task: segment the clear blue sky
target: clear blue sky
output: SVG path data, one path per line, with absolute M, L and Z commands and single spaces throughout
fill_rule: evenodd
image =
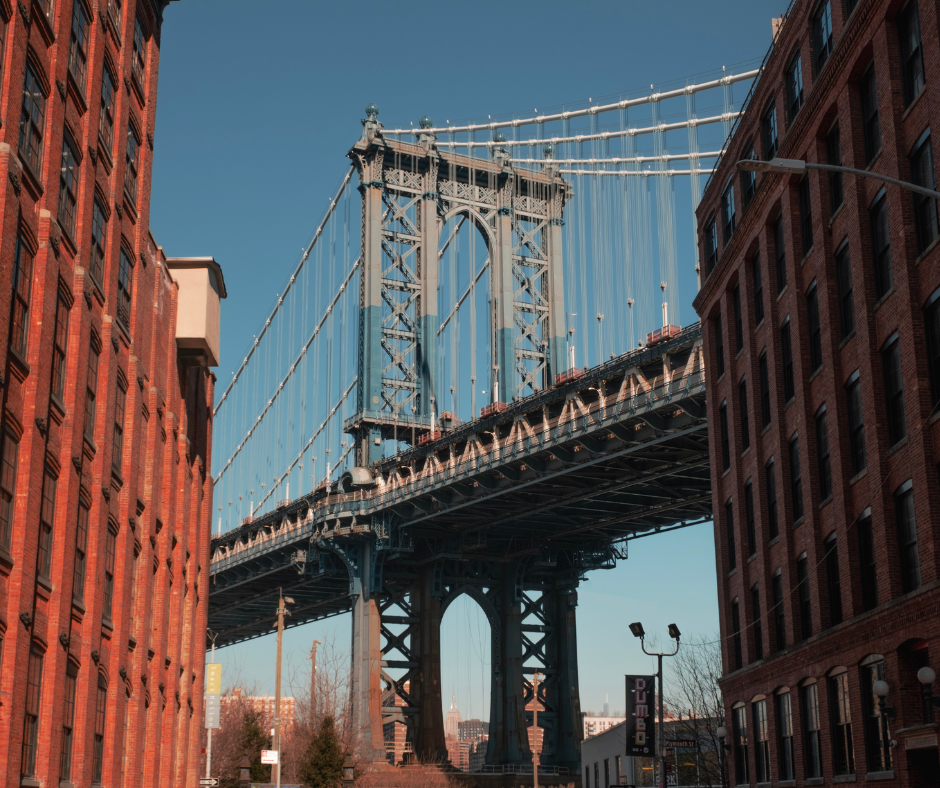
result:
M 642 88 L 763 56 L 770 43 L 771 19 L 784 11 L 787 0 L 629 0 L 420 2 L 416 0 L 347 3 L 227 0 L 183 0 L 168 7 L 163 27 L 150 226 L 157 241 L 171 256 L 212 255 L 223 265 L 229 297 L 224 304 L 220 380 L 227 380 L 315 226 L 347 164 L 345 153 L 359 136 L 365 104 L 378 103 L 385 123 L 406 125 L 426 113 L 439 121 L 518 111 Z M 614 709 L 623 707 L 623 674 L 650 668 L 625 624 L 640 618 L 651 632 L 674 620 L 685 633 L 717 630 L 714 549 L 709 525 L 632 542 L 629 559 L 613 571 L 594 573 L 580 591 L 579 648 L 582 708 L 599 711 L 608 692 Z M 453 606 L 444 621 L 444 687 L 455 686 L 461 710 L 480 716 L 485 705 L 473 638 L 482 619 L 474 605 Z M 273 693 L 273 640 L 269 638 L 219 651 L 220 660 Z M 334 631 L 339 644 L 349 643 L 348 617 L 290 630 L 285 646 L 300 665 L 312 639 Z M 488 660 L 488 636 L 479 655 Z

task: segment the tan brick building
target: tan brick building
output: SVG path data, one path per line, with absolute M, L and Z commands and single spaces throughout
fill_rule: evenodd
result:
M 211 503 L 211 410 L 219 334 L 197 318 L 201 308 L 217 322 L 217 301 L 226 294 L 219 267 L 209 258 L 169 261 L 148 230 L 161 19 L 168 0 L 0 0 L 0 469 L 0 784 L 11 786 L 186 786 L 196 783 L 202 727 L 202 699 Z M 186 312 L 177 333 L 178 308 L 185 300 Z
M 736 169 L 737 160 L 779 157 L 852 167 L 936 189 L 931 129 L 940 127 L 940 4 L 935 0 L 796 0 L 790 7 L 698 210 L 702 286 L 694 304 L 704 324 L 719 601 L 725 675 L 722 681 L 734 784 L 813 785 L 840 783 L 934 786 L 940 784 L 936 727 L 931 706 L 923 702 L 919 668 L 940 666 L 940 251 L 936 200 L 874 179 L 809 170 L 802 176 L 773 172 L 756 176 Z M 893 717 L 883 719 L 873 685 L 886 680 Z

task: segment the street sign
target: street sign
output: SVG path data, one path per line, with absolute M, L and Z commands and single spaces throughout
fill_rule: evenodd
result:
M 261 764 L 278 764 L 278 750 L 262 750 L 261 755 Z
M 698 749 L 698 743 L 694 740 L 670 740 L 666 739 L 664 743 L 665 746 L 675 749 Z
M 200 786 L 218 786 L 219 782 L 218 778 L 202 778 L 198 781 Z
M 211 695 L 221 695 L 221 687 L 222 667 L 221 663 L 208 663 L 206 666 L 206 694 Z
M 205 695 L 205 729 L 221 728 L 220 720 L 220 695 Z

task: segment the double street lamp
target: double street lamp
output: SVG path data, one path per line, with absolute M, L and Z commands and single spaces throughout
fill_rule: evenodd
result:
M 665 788 L 666 779 L 665 774 L 664 739 L 664 704 L 663 681 L 663 657 L 669 657 L 674 656 L 678 653 L 681 633 L 674 623 L 668 625 L 668 635 L 676 641 L 675 651 L 669 652 L 649 652 L 645 647 L 645 632 L 641 622 L 636 622 L 629 625 L 630 630 L 633 635 L 641 640 L 641 647 L 644 653 L 650 656 L 656 656 L 658 663 L 657 677 L 659 698 L 658 703 L 659 728 L 657 740 L 657 754 L 659 774 L 659 788 Z

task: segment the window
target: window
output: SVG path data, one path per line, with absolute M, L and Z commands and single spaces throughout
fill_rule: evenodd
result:
M 25 78 L 23 100 L 19 134 L 19 148 L 20 154 L 37 178 L 41 172 L 45 107 L 45 94 L 31 64 L 27 61 L 25 72 Z
M 760 600 L 759 587 L 756 583 L 751 589 L 752 621 L 752 629 L 754 648 L 754 654 L 755 660 L 761 660 L 763 656 L 762 624 L 760 610 Z
M 93 341 L 88 354 L 88 363 L 86 379 L 86 392 L 84 422 L 84 436 L 93 443 L 96 420 L 96 401 L 99 353 Z
M 928 361 L 931 392 L 931 404 L 934 408 L 940 400 L 940 288 L 928 300 L 924 312 L 924 316 Z
M 22 236 L 18 234 L 15 252 L 13 276 L 13 311 L 10 341 L 10 346 L 21 355 L 25 356 L 27 349 L 32 266 L 32 256 L 23 241 Z
M 764 112 L 761 122 L 761 131 L 764 160 L 770 160 L 776 156 L 777 150 L 777 141 L 778 137 L 775 98 L 771 98 Z
M 782 363 L 783 367 L 784 401 L 788 402 L 795 397 L 795 393 L 794 372 L 789 317 L 787 317 L 780 331 Z
M 822 776 L 822 765 L 817 684 L 813 683 L 802 687 L 803 722 L 804 734 L 804 777 L 808 779 Z
M 845 0 L 846 12 L 846 19 L 853 12 L 858 3 L 858 0 Z
M 821 501 L 825 501 L 832 496 L 832 480 L 826 408 L 824 404 L 817 413 L 815 417 L 817 458 L 817 468 L 819 481 Z
M 862 113 L 865 165 L 870 164 L 881 150 L 881 136 L 877 86 L 874 65 L 873 63 L 861 78 L 859 86 L 861 97 L 861 109 Z
M 51 571 L 52 537 L 54 521 L 57 481 L 47 468 L 44 473 L 42 492 L 38 554 L 38 573 L 48 578 Z
M 854 753 L 852 739 L 852 729 L 848 682 L 848 675 L 845 671 L 828 679 L 828 691 L 830 699 L 830 711 L 832 746 L 833 770 L 835 775 L 849 775 L 855 773 Z
M 15 500 L 15 489 L 17 468 L 18 446 L 9 432 L 0 429 L 0 548 L 9 551 L 11 546 Z
M 804 513 L 803 509 L 802 488 L 798 435 L 794 434 L 789 441 L 788 446 L 790 473 L 791 493 L 794 525 L 802 519 Z
M 925 82 L 918 8 L 916 0 L 912 0 L 897 16 L 897 27 L 900 39 L 900 57 L 902 69 L 902 76 L 904 103 L 905 107 L 911 104 L 923 89 Z
M 84 501 L 79 502 L 76 533 L 76 541 L 72 596 L 73 600 L 83 603 L 86 571 L 87 537 L 89 518 L 89 510 Z
M 741 304 L 740 285 L 736 285 L 733 291 L 732 297 L 733 305 L 733 312 L 735 324 L 736 352 L 742 352 L 744 345 L 744 335 Z
M 727 539 L 729 571 L 736 569 L 736 549 L 734 528 L 733 499 L 729 498 L 725 505 L 725 520 Z
M 89 20 L 83 4 L 80 0 L 75 0 L 73 7 L 68 67 L 70 73 L 84 94 L 87 65 L 87 44 Z
M 877 582 L 877 571 L 875 558 L 874 539 L 870 507 L 859 516 L 856 526 L 859 556 L 859 567 L 862 602 L 863 610 L 867 611 L 872 609 L 878 605 Z
M 753 556 L 756 552 L 757 548 L 756 543 L 756 529 L 754 505 L 753 492 L 753 485 L 749 479 L 744 488 L 745 504 L 745 510 L 748 546 L 748 555 Z
M 756 192 L 756 172 L 741 171 L 741 180 L 744 210 L 746 210 L 752 201 Z M 756 160 L 757 158 L 752 144 L 743 158 L 749 160 Z
M 748 747 L 747 732 L 746 709 L 742 703 L 732 710 L 733 736 L 733 745 L 735 769 L 736 785 L 749 784 L 748 761 Z
M 765 466 L 765 471 L 766 487 L 768 507 L 768 526 L 769 536 L 771 540 L 775 539 L 779 534 L 778 522 L 777 499 L 775 477 L 775 464 L 772 456 Z
M 721 316 L 721 312 L 717 312 L 712 320 L 716 350 L 716 358 L 717 374 L 719 378 L 724 374 L 724 350 L 722 326 Z
M 848 243 L 846 242 L 840 247 L 835 256 L 841 338 L 845 339 L 855 331 L 854 320 L 854 302 L 852 274 Z
M 746 380 L 742 379 L 739 383 L 738 390 L 739 414 L 739 420 L 741 432 L 742 451 L 747 450 L 750 444 L 749 431 L 749 419 L 747 395 L 747 387 Z
M 591 788 L 591 784 L 590 777 L 591 775 L 590 766 L 585 766 L 585 788 Z
M 59 777 L 60 781 L 70 781 L 71 777 L 72 751 L 72 735 L 73 731 L 77 674 L 78 670 L 76 665 L 71 660 L 67 661 L 65 684 L 63 726 L 60 754 Z
M 824 0 L 817 9 L 812 19 L 813 49 L 816 74 L 820 72 L 827 61 L 833 49 L 832 34 L 833 36 L 831 8 L 830 0 Z
M 849 438 L 850 458 L 853 477 L 862 472 L 867 466 L 867 460 L 865 442 L 865 430 L 859 373 L 857 369 L 850 377 L 846 385 L 846 396 L 849 431 Z
M 836 123 L 826 136 L 826 144 L 827 164 L 837 166 L 843 166 L 840 136 L 840 127 Z M 841 172 L 827 172 L 829 189 L 830 210 L 833 215 L 842 204 L 844 199 L 843 178 Z
M 813 374 L 821 368 L 823 363 L 821 329 L 817 286 L 815 280 L 806 295 L 807 313 L 807 319 L 809 331 L 810 349 L 810 369 Z
M 764 316 L 763 289 L 761 265 L 759 255 L 755 255 L 751 262 L 752 272 L 753 294 L 755 322 L 758 326 L 763 320 Z
M 916 192 L 911 192 L 913 198 L 915 226 L 918 252 L 922 253 L 931 245 L 938 236 L 938 220 L 936 199 Z M 910 156 L 911 178 L 914 184 L 933 190 L 936 188 L 929 128 L 920 138 Z
M 787 118 L 788 123 L 793 121 L 803 104 L 803 85 L 801 56 L 798 50 L 787 67 L 785 76 L 786 84 Z
M 774 248 L 776 264 L 776 273 L 778 294 L 784 290 L 787 284 L 786 257 L 783 220 L 782 215 L 775 220 L 773 231 L 774 239 Z
M 898 335 L 894 334 L 881 350 L 885 395 L 889 445 L 894 446 L 906 436 L 906 421 L 903 382 Z
M 118 320 L 126 329 L 130 329 L 132 284 L 132 269 L 133 265 L 131 259 L 123 247 L 120 251 L 118 278 L 118 292 L 117 315 Z
M 840 575 L 836 535 L 833 533 L 824 541 L 826 579 L 829 609 L 829 625 L 834 626 L 842 622 L 843 618 Z
M 127 138 L 125 167 L 125 179 L 124 183 L 125 191 L 132 204 L 136 205 L 138 184 L 138 163 L 140 143 L 137 134 L 132 125 L 129 124 Z
M 112 467 L 120 472 L 123 462 L 123 437 L 126 399 L 126 386 L 119 378 L 116 393 L 116 400 L 115 419 L 112 446 Z
M 718 257 L 717 226 L 714 218 L 706 225 L 705 236 L 706 275 L 710 274 L 714 269 L 717 263 Z
M 107 701 L 107 682 L 103 674 L 99 674 L 98 679 L 96 697 L 92 776 L 92 783 L 100 783 L 102 779 L 104 759 L 104 741 Z
M 798 599 L 800 616 L 800 628 L 802 639 L 808 639 L 812 634 L 812 619 L 810 593 L 808 575 L 808 563 L 806 553 L 802 553 L 797 560 Z
M 115 83 L 109 68 L 106 64 L 103 69 L 102 79 L 101 102 L 99 121 L 99 136 L 104 148 L 107 152 L 109 160 L 113 154 L 113 139 L 115 92 Z
M 883 729 L 878 699 L 873 690 L 874 682 L 885 680 L 885 667 L 883 659 L 880 655 L 873 655 L 874 661 L 869 658 L 863 663 L 861 670 L 861 691 L 865 729 L 866 758 L 868 772 L 888 771 L 892 768 L 891 748 L 887 746 L 883 734 Z
M 103 281 L 104 265 L 106 252 L 107 218 L 97 199 L 95 199 L 93 207 L 92 238 L 91 255 L 89 265 L 89 270 L 94 280 L 100 285 Z
M 740 669 L 743 665 L 743 658 L 740 619 L 739 603 L 736 597 L 731 604 L 733 659 L 734 670 Z
M 730 468 L 730 452 L 728 428 L 727 407 L 727 403 L 723 402 L 719 409 L 722 461 L 723 470 L 726 471 Z
M 0 14 L 0 80 L 3 76 L 2 67 L 4 59 L 5 49 L 5 40 L 7 23 Z
M 794 762 L 793 739 L 792 710 L 791 696 L 789 692 L 783 692 L 777 696 L 777 722 L 778 750 L 778 765 L 779 773 L 778 778 L 781 782 L 794 780 Z
M 762 427 L 766 428 L 771 422 L 772 416 L 769 383 L 769 376 L 767 355 L 766 350 L 759 355 L 759 369 L 760 387 Z
M 736 219 L 734 195 L 733 180 L 729 180 L 725 190 L 722 195 L 723 242 L 726 246 L 730 241 L 734 233 L 736 226 Z
M 61 290 L 57 296 L 55 328 L 53 348 L 52 376 L 51 391 L 56 397 L 63 398 L 65 391 L 66 369 L 66 359 L 68 336 L 69 309 L 64 299 Z
M 28 663 L 25 712 L 24 717 L 24 728 L 22 748 L 21 773 L 23 777 L 34 777 L 36 773 L 36 763 L 37 759 L 39 718 L 42 684 L 43 662 L 43 653 L 36 644 L 32 644 L 29 655 Z
M 116 533 L 109 524 L 106 538 L 104 576 L 104 595 L 103 614 L 106 619 L 111 619 L 113 610 L 114 592 L 114 579 L 115 563 L 116 541 Z
M 913 493 L 911 481 L 907 481 L 894 493 L 895 503 L 896 524 L 898 540 L 900 564 L 902 593 L 907 593 L 920 587 L 921 582 L 916 524 Z
M 782 576 L 781 570 L 779 568 L 774 574 L 772 578 L 772 585 L 773 601 L 774 607 L 773 612 L 775 643 L 776 650 L 783 650 L 786 646 L 786 632 L 784 602 Z
M 885 192 L 883 191 L 869 210 L 872 239 L 872 249 L 875 278 L 876 295 L 879 299 L 885 296 L 893 287 L 893 268 L 888 221 L 888 215 Z
M 51 25 L 53 22 L 55 7 L 55 0 L 38 0 L 41 9 L 44 13 Z
M 753 727 L 755 735 L 755 766 L 757 783 L 770 782 L 770 767 L 769 732 L 767 718 L 767 700 L 760 700 L 752 704 L 753 718 Z
M 808 175 L 804 175 L 798 186 L 798 195 L 802 252 L 804 257 L 808 255 L 812 248 L 813 244 L 812 221 L 812 209 Z
M 122 10 L 123 0 L 108 0 L 108 16 L 113 27 L 118 36 L 120 37 L 123 18 L 123 8 Z
M 58 209 L 58 218 L 62 227 L 71 238 L 75 236 L 77 195 L 79 176 L 79 157 L 76 151 L 76 145 L 67 129 L 63 136 L 62 158 L 60 172 L 60 187 Z
M 145 42 L 143 29 L 139 17 L 135 18 L 132 60 L 132 75 L 135 82 L 142 93 L 144 88 L 145 62 Z

